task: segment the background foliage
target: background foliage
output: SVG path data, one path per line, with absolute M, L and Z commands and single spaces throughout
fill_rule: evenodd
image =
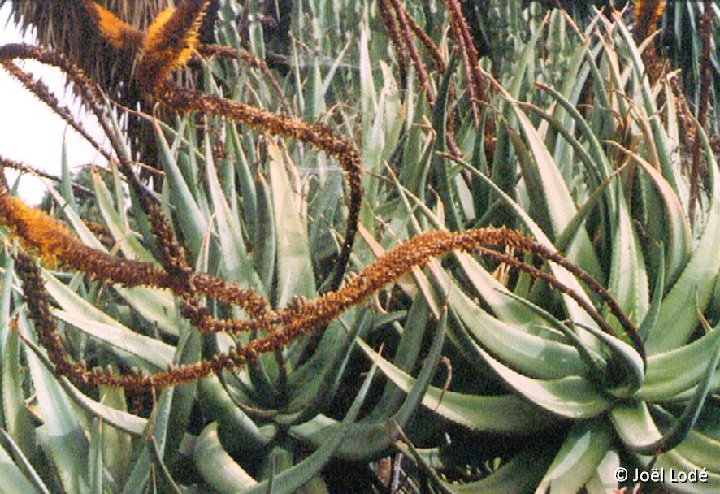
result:
M 358 271 L 402 242 L 424 232 L 504 225 L 526 232 L 541 246 L 558 251 L 594 278 L 595 284 L 535 252 L 506 249 L 504 260 L 456 252 L 416 268 L 365 302 L 349 309 L 319 332 L 262 356 L 250 365 L 177 386 L 141 393 L 108 386 L 84 387 L 63 377 L 36 342 L 38 322 L 31 319 L 13 253 L 23 232 L 7 229 L 0 311 L 1 470 L 7 492 L 418 492 L 599 492 L 632 485 L 614 479 L 615 468 L 708 469 L 709 483 L 663 487 L 703 493 L 720 487 L 719 372 L 720 179 L 713 149 L 718 120 L 711 109 L 700 126 L 695 118 L 702 91 L 700 18 L 703 2 L 675 2 L 665 12 L 660 47 L 638 38 L 633 12 L 586 9 L 570 12 L 538 2 L 505 1 L 463 2 L 462 14 L 478 53 L 463 58 L 459 3 L 432 1 L 399 3 L 394 1 L 295 0 L 289 9 L 287 46 L 270 41 L 260 1 L 219 1 L 214 26 L 216 41 L 268 61 L 294 116 L 332 128 L 358 147 L 364 170 L 360 231 L 351 258 L 351 271 Z M 301 304 L 329 289 L 347 217 L 345 178 L 337 160 L 305 142 L 278 139 L 223 116 L 169 112 L 164 122 L 145 117 L 160 171 L 147 178 L 195 270 L 259 291 L 276 308 Z M 41 273 L 59 332 L 71 359 L 125 373 L 133 369 L 148 373 L 197 361 L 260 336 L 199 333 L 182 314 L 181 301 L 167 290 L 107 283 L 45 262 Z M 50 188 L 50 208 L 83 243 L 122 258 L 157 262 L 164 255 L 141 202 L 115 164 L 80 178 L 67 172 Z M 281 113 L 285 105 L 264 72 L 240 60 L 208 58 L 191 63 L 189 78 L 205 92 Z M 245 317 L 237 306 L 210 300 L 207 309 L 217 319 Z M 106 116 L 117 140 L 131 142 L 115 118 L 125 110 L 117 106 Z M 572 294 L 587 302 L 614 333 L 610 336 Z M 403 14 L 415 20 L 427 40 L 403 28 Z M 716 100 L 716 53 L 712 53 L 711 108 Z M 602 291 L 610 293 L 632 325 L 624 324 Z M 714 4 L 712 37 L 717 40 L 717 14 Z M 92 194 L 81 193 L 72 183 L 82 182 Z

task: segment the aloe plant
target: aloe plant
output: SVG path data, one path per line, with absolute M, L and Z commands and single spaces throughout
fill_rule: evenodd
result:
M 563 11 L 505 2 L 519 33 L 508 46 L 514 62 L 453 55 L 444 47 L 468 46 L 457 2 L 432 5 L 317 0 L 294 3 L 292 53 L 282 95 L 307 122 L 329 121 L 345 147 L 357 143 L 365 172 L 358 241 L 348 244 L 341 153 L 300 135 L 299 141 L 273 139 L 272 134 L 296 138 L 289 119 L 225 101 L 249 102 L 274 111 L 284 104 L 265 73 L 230 59 L 206 61 L 202 103 L 184 104 L 170 91 L 155 95 L 176 110 L 207 110 L 201 126 L 197 114 L 180 113 L 176 125 L 153 121 L 162 177 L 156 196 L 146 192 L 125 160 L 132 155 L 111 106 L 93 101 L 120 162 L 91 177 L 92 199 L 106 241 L 83 222 L 67 169 L 50 193 L 58 216 L 74 233 L 2 192 L 0 214 L 7 228 L 0 310 L 2 437 L 0 465 L 16 492 L 296 492 L 361 491 L 369 488 L 372 462 L 390 455 L 409 476 L 406 491 L 471 492 L 601 492 L 633 483 L 616 478 L 617 469 L 707 469 L 707 483 L 667 485 L 680 491 L 710 491 L 720 484 L 716 395 L 718 388 L 718 291 L 720 212 L 717 163 L 704 129 L 696 128 L 711 178 L 693 223 L 688 217 L 689 185 L 681 167 L 680 118 L 671 88 L 647 79 L 640 52 L 622 19 L 596 15 L 582 33 Z M 288 340 L 223 371 L 186 376 L 181 370 L 228 358 L 278 332 L 252 323 L 255 294 L 281 315 L 301 316 L 334 295 L 339 254 L 353 244 L 345 290 L 374 282 L 379 265 L 381 280 L 398 280 L 365 303 L 353 299 L 350 308 L 317 323 L 314 335 Z M 464 243 L 442 261 L 426 257 L 447 252 L 451 238 L 483 239 L 483 227 L 504 223 L 528 234 L 533 241 L 504 229 L 495 234 L 516 247 L 502 251 Z M 239 50 L 235 18 L 244 11 L 233 2 L 222 2 L 217 39 Z M 64 370 L 46 330 L 48 324 L 57 326 L 70 368 Z M 264 53 L 262 25 L 254 24 L 245 48 L 260 57 Z M 363 480 L 350 485 L 331 473 L 349 462 Z M 101 264 L 118 262 L 133 268 L 98 280 Z M 230 287 L 250 288 L 247 301 L 218 297 Z M 198 332 L 213 325 L 224 328 L 249 325 L 249 333 Z M 94 373 L 71 373 L 83 362 L 108 369 Z M 420 258 L 389 274 L 392 259 L 411 259 Z M 172 282 L 194 272 L 194 289 Z M 23 50 L 0 47 L 4 63 Z M 253 111 L 280 128 L 252 122 Z M 91 250 L 96 263 L 75 260 Z M 26 49 L 42 61 L 58 59 Z M 172 376 L 165 383 L 142 375 Z M 186 266 L 172 255 L 184 249 Z

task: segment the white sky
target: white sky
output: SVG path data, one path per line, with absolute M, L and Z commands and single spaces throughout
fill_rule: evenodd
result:
M 60 173 L 63 137 L 66 139 L 68 162 L 71 170 L 93 162 L 101 164 L 106 161 L 84 138 L 4 71 L 0 68 L 0 155 L 46 171 L 58 176 Z M 94 138 L 99 139 L 102 134 L 92 116 L 80 111 L 80 104 L 74 98 L 70 89 L 65 90 L 64 75 L 58 70 L 33 62 L 23 62 L 19 65 L 25 70 L 33 73 L 36 78 L 40 77 L 64 105 L 68 107 Z M 34 43 L 34 33 L 29 32 L 23 37 L 17 27 L 8 21 L 10 14 L 9 4 L 5 3 L 0 10 L 0 45 L 19 42 Z M 38 204 L 46 188 L 43 181 L 30 176 L 25 176 L 21 179 L 19 193 L 29 203 Z M 7 171 L 8 180 L 11 185 L 17 174 Z

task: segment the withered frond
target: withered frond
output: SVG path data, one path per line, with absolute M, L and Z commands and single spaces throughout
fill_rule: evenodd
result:
M 110 44 L 116 48 L 122 48 L 135 50 L 139 48 L 143 39 L 143 33 L 122 20 L 113 13 L 98 4 L 92 0 L 85 0 L 84 5 L 88 12 L 90 18 L 100 33 Z
M 141 49 L 141 59 L 138 65 L 136 77 L 148 93 L 165 79 L 169 72 L 185 65 L 197 48 L 201 23 L 209 0 L 186 0 L 174 9 L 170 7 L 159 13 L 147 30 Z

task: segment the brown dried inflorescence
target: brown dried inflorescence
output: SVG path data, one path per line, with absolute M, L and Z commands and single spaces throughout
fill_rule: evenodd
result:
M 407 61 L 408 55 L 396 17 L 392 13 L 393 8 L 389 0 L 379 0 L 379 12 L 384 24 L 387 33 L 395 50 L 398 64 L 400 71 L 400 77 L 401 81 L 406 81 Z
M 461 8 L 458 0 L 445 0 L 446 6 L 449 13 L 451 30 L 454 39 L 458 47 L 465 69 L 465 76 L 470 96 L 472 113 L 476 126 L 479 125 L 479 103 L 483 101 L 483 79 L 479 67 L 479 56 L 466 22 L 462 14 Z
M 712 40 L 711 40 L 713 16 L 712 1 L 705 0 L 702 18 L 700 20 L 701 51 L 700 56 L 699 87 L 696 118 L 694 117 L 686 98 L 681 78 L 677 76 L 667 77 L 668 61 L 658 52 L 654 39 L 647 45 L 642 55 L 649 78 L 654 83 L 664 78 L 673 92 L 676 107 L 683 129 L 682 134 L 686 145 L 692 152 L 689 174 L 690 178 L 690 193 L 688 203 L 688 218 L 694 224 L 701 177 L 706 176 L 707 172 L 701 164 L 702 142 L 697 138 L 695 122 L 702 128 L 706 128 L 706 114 L 708 106 L 712 72 L 710 56 Z M 666 0 L 637 0 L 634 7 L 635 29 L 635 38 L 638 43 L 642 42 L 652 35 L 665 11 Z
M 0 220 L 16 236 L 20 238 L 25 247 L 50 264 L 58 263 L 83 272 L 97 279 L 128 286 L 147 285 L 165 288 L 173 287 L 174 282 L 167 273 L 158 269 L 153 263 L 121 259 L 88 246 L 71 236 L 66 228 L 41 210 L 26 205 L 19 199 L 8 194 L 4 186 L 0 196 Z
M 406 50 L 416 70 L 421 85 L 421 89 L 425 94 L 428 103 L 433 104 L 435 100 L 435 93 L 430 85 L 427 70 L 414 43 L 412 29 L 409 22 L 407 13 L 399 0 L 389 0 L 390 4 L 395 12 L 399 26 L 400 33 L 402 34 L 404 41 L 404 50 Z M 390 38 L 395 42 L 395 37 Z
M 136 390 L 180 384 L 202 378 L 213 372 L 231 369 L 256 359 L 258 355 L 279 349 L 307 334 L 322 328 L 347 309 L 354 306 L 417 266 L 421 266 L 433 258 L 455 250 L 475 252 L 502 262 L 509 262 L 570 295 L 587 311 L 604 330 L 612 332 L 608 325 L 584 298 L 563 285 L 550 275 L 488 247 L 495 246 L 509 246 L 517 250 L 529 250 L 570 270 L 589 284 L 603 298 L 634 341 L 637 334 L 633 326 L 607 292 L 583 272 L 556 253 L 541 246 L 519 232 L 503 228 L 486 228 L 458 232 L 436 231 L 415 236 L 379 258 L 358 273 L 348 277 L 344 287 L 311 300 L 300 300 L 283 309 L 258 313 L 255 319 L 227 321 L 213 321 L 209 318 L 197 322 L 206 330 L 243 331 L 262 329 L 267 332 L 264 336 L 200 362 L 176 367 L 151 375 L 114 375 L 87 368 L 81 363 L 71 363 L 66 356 L 61 340 L 55 331 L 46 293 L 35 261 L 22 252 L 17 255 L 18 269 L 26 293 L 34 293 L 28 302 L 30 313 L 36 325 L 40 342 L 45 346 L 58 374 L 67 376 L 85 384 L 102 384 L 120 386 Z M 233 286 L 226 285 L 221 290 L 233 291 Z
M 250 66 L 259 70 L 265 76 L 272 86 L 283 106 L 284 112 L 288 115 L 292 115 L 293 111 L 278 81 L 270 70 L 266 62 L 246 50 L 242 49 L 237 50 L 228 46 L 213 44 L 200 44 L 198 47 L 198 53 L 203 56 L 212 57 L 217 57 L 233 59 L 239 58 Z
M 185 61 L 196 42 L 197 27 L 207 1 L 186 1 L 175 10 L 162 14 L 143 39 L 144 67 L 141 61 L 139 72 L 157 71 L 148 89 L 160 101 L 178 111 L 194 111 L 221 116 L 265 131 L 276 136 L 291 138 L 312 144 L 338 159 L 348 176 L 350 195 L 348 223 L 332 290 L 312 300 L 297 299 L 287 307 L 271 310 L 268 301 L 255 292 L 210 275 L 196 272 L 188 265 L 182 244 L 178 241 L 158 202 L 142 185 L 133 172 L 132 165 L 104 118 L 103 96 L 76 66 L 60 55 L 24 45 L 0 46 L 0 63 L 9 63 L 16 58 L 29 58 L 60 67 L 78 87 L 100 121 L 112 144 L 121 170 L 150 220 L 158 249 L 159 265 L 115 257 L 81 243 L 56 219 L 10 195 L 6 185 L 0 183 L 0 220 L 26 248 L 16 253 L 17 273 L 22 282 L 39 341 L 45 348 L 57 374 L 84 384 L 121 386 L 133 390 L 143 390 L 194 381 L 211 373 L 236 368 L 257 359 L 259 354 L 277 351 L 310 332 L 322 330 L 332 320 L 413 269 L 454 250 L 474 253 L 526 272 L 572 298 L 609 334 L 613 330 L 583 295 L 576 292 L 545 271 L 505 253 L 503 249 L 510 247 L 513 252 L 532 252 L 536 258 L 558 264 L 574 275 L 599 296 L 618 320 L 641 354 L 643 345 L 633 325 L 607 291 L 587 274 L 556 252 L 535 242 L 522 233 L 504 228 L 482 228 L 457 232 L 437 231 L 420 234 L 402 243 L 345 280 L 340 286 L 356 232 L 362 191 L 360 155 L 350 142 L 329 129 L 237 102 L 174 86 L 166 80 L 169 71 Z M 152 375 L 120 375 L 88 367 L 82 362 L 72 362 L 56 329 L 37 259 L 83 272 L 101 281 L 129 286 L 146 285 L 170 290 L 181 299 L 181 314 L 201 331 L 252 332 L 261 336 L 197 363 L 174 367 Z M 110 41 L 118 45 L 137 38 L 134 32 L 115 21 L 111 13 L 87 3 Z M 199 294 L 242 308 L 248 319 L 216 320 L 199 300 Z M 394 8 L 407 37 L 412 29 L 398 0 L 383 4 L 386 12 Z M 459 29 L 457 37 L 467 41 Z
M 332 286 L 337 287 L 342 279 L 356 235 L 362 198 L 361 172 L 362 168 L 360 155 L 354 146 L 347 140 L 326 127 L 307 123 L 301 120 L 277 115 L 260 108 L 187 89 L 175 87 L 167 83 L 156 90 L 156 95 L 160 101 L 177 110 L 194 111 L 224 116 L 235 121 L 261 129 L 273 135 L 290 138 L 313 144 L 337 159 L 346 173 L 350 191 L 347 225 L 343 244 L 336 264 L 335 277 Z
M 704 13 L 701 26 L 701 39 L 702 39 L 700 85 L 699 90 L 697 112 L 697 119 L 698 123 L 701 128 L 706 128 L 707 110 L 709 105 L 710 93 L 710 87 L 712 75 L 711 47 L 712 41 L 712 25 L 714 16 L 711 0 L 704 0 Z M 696 206 L 698 201 L 699 189 L 699 183 L 701 172 L 701 167 L 700 163 L 702 151 L 702 144 L 700 139 L 696 139 L 694 144 L 693 155 L 690 174 L 690 191 L 688 216 L 694 225 Z
M 427 101 L 431 105 L 436 103 L 436 96 L 433 89 L 429 83 L 429 77 L 427 69 L 420 56 L 414 42 L 413 33 L 429 54 L 435 67 L 440 75 L 444 75 L 447 69 L 447 65 L 438 47 L 431 37 L 405 9 L 399 0 L 380 0 L 380 12 L 388 34 L 398 54 L 398 61 L 401 71 L 401 79 L 405 79 L 405 66 L 409 57 L 415 68 Z M 466 67 L 466 79 L 470 85 L 471 107 L 476 126 L 479 122 L 479 113 L 477 108 L 480 101 L 476 87 L 480 87 L 480 79 L 472 79 L 470 69 L 473 63 L 477 65 L 477 53 L 472 42 L 467 25 L 464 24 L 466 37 L 456 37 L 455 40 Z M 463 155 L 454 137 L 454 114 L 449 112 L 445 138 L 448 146 L 453 155 L 458 156 Z M 451 13 L 451 27 L 455 27 L 460 25 L 452 20 L 456 17 Z M 451 83 L 450 90 L 450 100 L 454 98 L 454 88 Z M 466 38 L 471 47 L 466 46 Z M 464 19 L 460 13 L 463 23 Z
M 57 183 L 61 182 L 61 177 L 50 174 L 41 170 L 37 170 L 27 164 L 10 159 L 0 155 L 0 168 L 9 168 L 24 174 L 28 174 L 43 178 Z M 74 183 L 72 185 L 74 191 L 85 196 L 93 194 L 90 190 L 80 184 Z M 0 174 L 0 180 L 4 179 L 4 175 Z

